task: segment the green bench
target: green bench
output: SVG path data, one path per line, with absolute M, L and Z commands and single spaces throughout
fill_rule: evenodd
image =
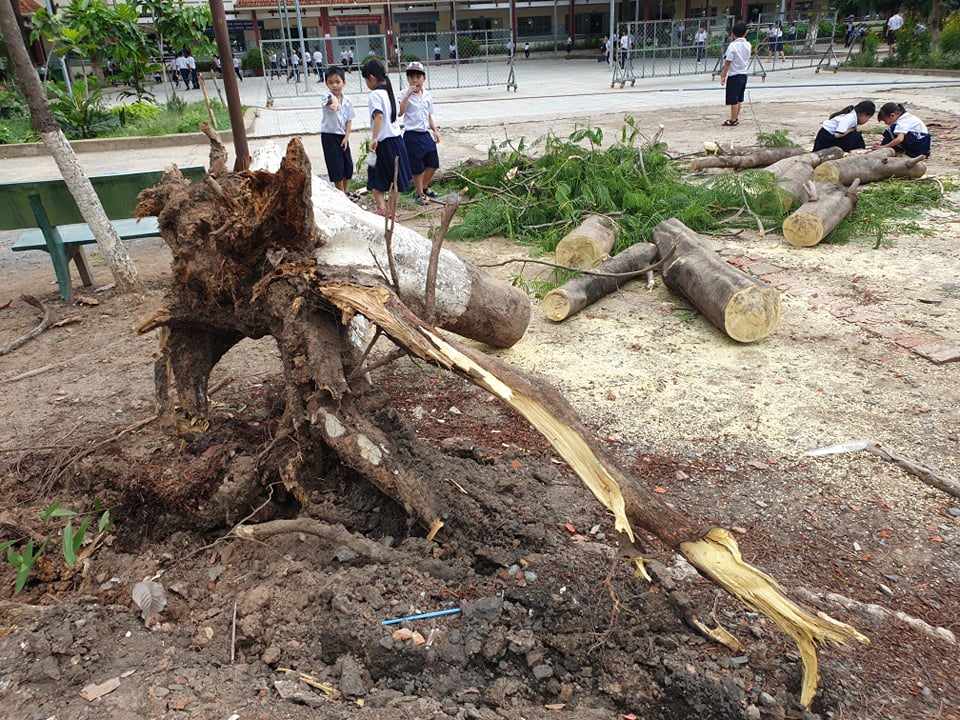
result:
M 84 286 L 91 286 L 92 280 L 82 246 L 96 243 L 96 238 L 86 224 L 63 179 L 45 181 L 0 183 L 0 230 L 27 229 L 12 246 L 13 251 L 43 250 L 50 254 L 62 299 L 67 302 L 72 296 L 69 262 L 74 262 Z M 139 221 L 133 218 L 140 190 L 159 184 L 163 171 L 150 171 L 89 177 L 90 181 L 118 235 L 121 240 L 159 236 L 156 217 L 144 218 Z M 180 169 L 184 176 L 194 182 L 202 180 L 206 169 L 198 166 Z

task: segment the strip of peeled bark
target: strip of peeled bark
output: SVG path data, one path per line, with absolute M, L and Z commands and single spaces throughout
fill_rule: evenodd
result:
M 683 554 L 694 567 L 754 609 L 766 615 L 796 641 L 803 664 L 801 701 L 808 709 L 814 698 L 819 680 L 818 647 L 828 640 L 840 644 L 852 639 L 867 644 L 870 640 L 852 627 L 820 613 L 815 617 L 785 597 L 776 581 L 743 560 L 733 536 L 722 528 L 704 529 L 666 505 L 653 492 L 637 487 L 612 459 L 599 448 L 572 409 L 553 386 L 472 349 L 443 339 L 406 310 L 386 288 L 365 287 L 352 283 L 322 283 L 316 291 L 348 316 L 359 312 L 367 317 L 400 345 L 420 357 L 454 371 L 508 403 L 536 427 L 570 465 L 602 505 L 613 513 L 617 530 L 634 540 L 633 525 L 644 528 Z
M 591 215 L 576 228 L 562 238 L 555 249 L 555 260 L 557 264 L 566 267 L 582 269 L 591 269 L 598 266 L 609 257 L 615 245 L 617 233 L 617 226 L 611 219 L 601 215 Z
M 674 217 L 660 223 L 652 232 L 652 240 L 657 245 L 660 256 L 664 257 L 675 247 L 675 255 L 663 265 L 661 270 L 665 285 L 672 290 L 685 296 L 708 320 L 734 340 L 741 342 L 752 342 L 763 338 L 776 330 L 780 320 L 780 294 L 776 289 L 741 271 L 720 258 L 709 240 L 695 233 Z
M 570 280 L 560 287 L 552 290 L 545 295 L 541 303 L 541 309 L 548 319 L 559 322 L 568 318 L 603 297 L 617 290 L 636 277 L 614 277 L 584 274 Z M 653 264 L 657 254 L 657 247 L 650 243 L 637 243 L 600 265 L 599 272 L 617 275 L 640 272 Z
M 721 168 L 744 169 L 768 166 L 778 161 L 805 153 L 804 149 L 798 146 L 790 146 L 786 147 L 767 147 L 757 148 L 748 154 L 728 155 L 721 155 L 696 158 L 692 161 L 693 170 L 700 170 L 710 168 Z
M 895 156 L 895 151 L 890 148 L 882 148 L 863 154 L 849 155 L 843 158 L 822 163 L 814 170 L 814 181 L 818 183 L 838 183 L 848 186 L 852 184 L 854 180 L 859 179 L 861 184 L 876 182 L 893 177 L 914 178 L 921 178 L 926 172 L 923 156 L 912 158 Z
M 811 247 L 817 245 L 838 225 L 854 211 L 857 201 L 858 183 L 856 179 L 849 189 L 843 185 L 835 183 L 826 184 L 816 183 L 816 199 L 811 199 L 784 220 L 782 230 L 785 239 L 792 245 L 798 247 Z

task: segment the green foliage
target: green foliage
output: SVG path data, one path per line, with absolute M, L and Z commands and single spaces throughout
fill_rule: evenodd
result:
M 960 9 L 950 14 L 946 20 L 941 31 L 940 36 L 941 52 L 949 54 L 960 53 Z
M 788 147 L 797 146 L 797 143 L 793 142 L 788 136 L 790 131 L 785 129 L 780 129 L 771 133 L 757 132 L 756 139 L 758 145 L 769 147 Z
M 62 507 L 55 502 L 37 514 L 44 526 L 56 519 L 69 518 L 62 532 L 62 553 L 67 567 L 73 567 L 78 562 L 81 549 L 85 544 L 97 544 L 113 530 L 113 523 L 109 510 L 102 510 L 100 501 L 96 499 L 93 512 L 84 517 L 77 528 L 73 528 L 73 518 L 78 513 Z M 46 536 L 40 547 L 36 549 L 32 538 L 26 540 L 19 551 L 16 548 L 19 540 L 10 540 L 0 543 L 0 553 L 6 550 L 8 562 L 16 572 L 14 587 L 14 595 L 21 592 L 38 560 L 43 554 L 57 531 L 51 531 Z M 92 540 L 87 534 L 92 518 L 99 514 L 96 535 Z
M 22 116 L 27 113 L 27 108 L 25 100 L 23 96 L 16 88 L 12 86 L 8 88 L 0 86 L 0 119 L 17 118 Z
M 115 106 L 109 111 L 118 116 L 122 125 L 133 124 L 146 124 L 160 116 L 162 111 L 158 106 L 150 102 L 142 101 L 139 100 L 132 103 Z
M 940 186 L 937 182 L 911 179 L 892 179 L 879 183 L 873 183 L 866 186 L 859 192 L 857 206 L 853 214 L 840 223 L 826 239 L 827 243 L 842 244 L 857 240 L 866 240 L 878 247 L 888 243 L 887 236 L 892 233 L 903 234 L 922 234 L 929 232 L 916 221 L 924 209 L 947 203 Z
M 453 240 L 478 240 L 497 233 L 536 247 L 542 254 L 554 251 L 559 240 L 588 214 L 599 213 L 613 217 L 620 226 L 617 253 L 633 243 L 647 241 L 654 226 L 674 216 L 696 231 L 712 231 L 724 220 L 727 227 L 756 227 L 756 221 L 741 210 L 747 197 L 753 210 L 762 216 L 765 227 L 772 228 L 780 225 L 785 213 L 775 191 L 776 181 L 769 173 L 754 172 L 715 176 L 703 182 L 689 182 L 678 165 L 667 157 L 664 145 L 644 139 L 632 118 L 627 118 L 618 140 L 606 148 L 601 148 L 602 133 L 595 129 L 578 129 L 565 140 L 551 135 L 543 139 L 543 155 L 533 160 L 525 154 L 525 141 L 508 141 L 490 147 L 491 164 L 465 171 L 468 190 L 474 201 L 465 211 L 461 223 L 450 228 L 446 236 Z
M 465 59 L 482 55 L 483 51 L 482 47 L 478 41 L 468 37 L 461 37 L 457 39 L 457 51 L 460 58 Z
M 896 35 L 896 45 L 895 58 L 898 65 L 905 66 L 913 66 L 925 64 L 924 60 L 929 58 L 931 50 L 930 45 L 930 33 L 926 30 L 922 31 L 918 29 L 918 17 L 913 13 L 906 13 L 904 27 Z
M 50 99 L 50 108 L 64 133 L 70 139 L 82 139 L 96 137 L 119 127 L 119 119 L 105 108 L 100 89 L 96 88 L 87 98 L 81 84 L 74 84 L 72 92 L 56 83 L 46 83 Z
M 257 47 L 252 47 L 245 54 L 241 61 L 241 67 L 245 70 L 262 70 L 264 66 L 264 59 L 261 49 Z M 269 62 L 266 62 L 266 66 L 269 67 Z

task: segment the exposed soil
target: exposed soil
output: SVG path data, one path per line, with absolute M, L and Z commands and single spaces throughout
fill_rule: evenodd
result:
M 47 257 L 1 251 L 0 344 L 31 330 L 39 316 L 18 295 L 34 293 L 69 322 L 0 357 L 2 539 L 56 535 L 23 592 L 13 596 L 14 570 L 0 568 L 0 718 L 426 718 L 799 718 L 800 661 L 789 638 L 648 538 L 656 582 L 637 580 L 619 554 L 611 519 L 539 435 L 513 413 L 463 381 L 406 359 L 377 373 L 414 448 L 424 449 L 423 475 L 449 503 L 445 521 L 474 539 L 426 538 L 397 504 L 343 472 L 294 488 L 272 484 L 244 497 L 231 496 L 231 478 L 258 466 L 257 451 L 275 439 L 283 409 L 282 369 L 272 340 L 245 341 L 225 355 L 211 376 L 212 425 L 201 441 L 183 447 L 172 430 L 153 421 L 155 336 L 138 337 L 129 328 L 160 301 L 170 255 L 159 239 L 131 242 L 131 251 L 150 288 L 144 301 L 114 294 L 107 269 L 96 262 L 97 304 L 58 308 Z M 635 283 L 562 324 L 547 323 L 537 312 L 523 341 L 498 356 L 554 381 L 634 478 L 695 519 L 733 529 L 746 559 L 777 579 L 791 597 L 856 627 L 871 638 L 871 647 L 824 648 L 815 714 L 832 718 L 960 718 L 956 633 L 960 632 L 960 503 L 891 463 L 861 451 L 807 458 L 805 450 L 858 439 L 871 439 L 947 477 L 960 474 L 960 362 L 938 363 L 960 349 L 960 255 L 955 212 L 935 211 L 928 214 L 929 236 L 895 236 L 891 247 L 875 250 L 868 244 L 792 249 L 776 233 L 718 239 L 726 258 L 783 289 L 783 320 L 776 334 L 754 345 L 735 345 L 664 288 Z M 88 513 L 98 500 L 117 522 L 108 540 L 72 571 L 61 560 L 58 519 L 44 527 L 36 514 L 54 503 Z M 915 105 L 917 114 L 936 124 L 939 152 L 930 173 L 956 173 L 957 118 Z M 163 585 L 169 602 L 157 620 L 144 623 L 132 598 L 133 586 L 148 577 Z M 452 249 L 479 265 L 525 254 L 526 250 L 496 238 Z M 235 523 L 302 517 L 299 529 L 256 541 L 232 536 Z M 683 622 L 688 610 L 731 631 L 747 648 L 733 653 Z M 426 232 L 438 214 L 410 207 L 400 219 Z M 456 614 L 384 626 L 382 620 L 447 609 Z M 115 679 L 117 688 L 91 701 L 89 686 Z M 694 140 L 669 136 L 672 150 L 695 151 Z M 482 146 L 482 129 L 473 128 L 460 141 Z M 511 278 L 518 264 L 490 269 Z

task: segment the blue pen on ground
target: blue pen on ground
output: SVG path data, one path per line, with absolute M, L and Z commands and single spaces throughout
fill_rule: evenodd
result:
M 444 610 L 431 612 L 390 619 L 381 621 L 381 625 L 385 625 L 398 624 L 404 621 L 409 621 L 427 619 L 431 618 L 456 614 L 461 612 L 461 607 Z

